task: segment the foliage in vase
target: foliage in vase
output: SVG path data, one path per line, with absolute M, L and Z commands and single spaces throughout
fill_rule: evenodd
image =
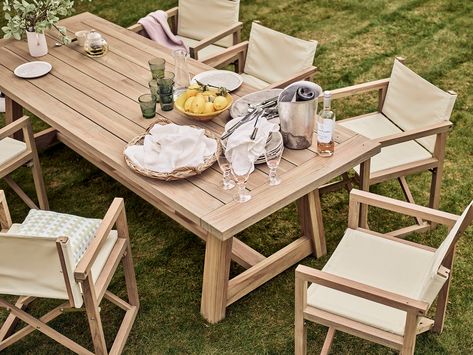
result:
M 31 32 L 44 33 L 45 30 L 55 27 L 62 36 L 62 40 L 65 44 L 70 43 L 70 38 L 67 37 L 65 29 L 62 27 L 57 28 L 56 23 L 63 17 L 70 15 L 73 11 L 74 1 L 72 0 L 3 0 L 3 10 L 8 24 L 1 29 L 4 33 L 4 38 L 13 38 L 20 40 L 22 35 L 27 31 Z

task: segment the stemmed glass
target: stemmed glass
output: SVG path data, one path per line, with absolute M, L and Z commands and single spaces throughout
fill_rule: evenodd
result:
M 235 183 L 231 178 L 231 165 L 230 163 L 223 152 L 220 155 L 218 151 L 215 154 L 219 166 L 222 171 L 223 175 L 223 179 L 221 185 L 224 190 L 229 190 L 235 187 Z
M 248 166 L 236 169 L 234 165 L 231 165 L 231 171 L 234 178 L 237 184 L 238 188 L 238 194 L 234 195 L 233 199 L 237 202 L 243 203 L 249 201 L 251 198 L 250 192 L 246 190 L 246 183 L 250 174 L 252 170 L 252 165 L 248 163 Z
M 267 152 L 266 150 L 264 154 L 266 162 L 269 169 L 269 186 L 275 186 L 281 184 L 281 180 L 277 174 L 277 169 L 279 165 L 282 155 L 284 149 L 282 148 L 276 152 Z M 273 139 L 277 139 L 282 141 L 282 135 L 278 132 L 273 132 Z M 276 137 L 278 135 L 281 137 Z

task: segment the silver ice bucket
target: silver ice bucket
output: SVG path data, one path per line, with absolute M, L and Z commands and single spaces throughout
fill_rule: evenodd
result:
M 319 85 L 306 81 L 301 81 L 293 84 L 287 87 L 280 95 L 278 101 L 278 108 L 280 121 L 281 131 L 283 138 L 284 145 L 288 148 L 293 149 L 304 149 L 311 146 L 315 123 L 318 100 L 318 96 L 323 92 Z M 305 87 L 315 92 L 315 96 L 312 100 L 304 101 L 294 101 L 294 99 L 297 89 L 301 87 Z

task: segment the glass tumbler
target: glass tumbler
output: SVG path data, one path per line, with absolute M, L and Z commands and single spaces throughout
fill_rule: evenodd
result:
M 173 96 L 174 90 L 174 78 L 175 76 L 173 72 L 165 71 L 162 77 L 157 79 L 159 96 L 159 100 L 162 111 L 171 111 L 174 107 L 174 100 Z
M 142 94 L 138 99 L 142 113 L 143 117 L 146 118 L 154 118 L 156 113 L 156 99 L 150 94 Z
M 157 79 L 164 76 L 165 68 L 165 64 L 166 62 L 164 58 L 157 57 L 149 60 L 148 62 L 152 75 L 153 79 Z

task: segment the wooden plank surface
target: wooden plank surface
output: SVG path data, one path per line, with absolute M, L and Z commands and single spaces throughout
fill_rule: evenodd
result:
M 84 13 L 60 21 L 72 31 L 94 28 L 104 34 L 110 45 L 110 52 L 102 58 L 88 58 L 76 42 L 69 46 L 53 47 L 54 35 L 48 33 L 49 54 L 43 58 L 54 66 L 52 72 L 44 77 L 32 80 L 17 79 L 12 73 L 15 67 L 25 62 L 35 60 L 29 56 L 25 41 L 0 40 L 0 89 L 13 99 L 57 130 L 70 146 L 83 152 L 98 166 L 107 167 L 107 173 L 121 181 L 155 206 L 163 205 L 166 213 L 176 213 L 195 224 L 195 228 L 207 230 L 222 238 L 228 237 L 265 217 L 336 176 L 341 170 L 348 169 L 376 152 L 376 146 L 368 144 L 366 139 L 346 129 L 337 128 L 335 139 L 338 144 L 335 156 L 329 160 L 317 157 L 315 143 L 308 149 L 300 151 L 286 149 L 279 169 L 283 182 L 280 186 L 270 187 L 267 183 L 268 170 L 265 164 L 257 166 L 248 183 L 254 199 L 242 206 L 232 201 L 232 193 L 219 189 L 222 174 L 216 165 L 199 176 L 176 182 L 162 182 L 141 177 L 130 170 L 123 160 L 123 149 L 125 144 L 155 121 L 142 118 L 137 100 L 139 95 L 148 91 L 149 71 L 147 61 L 153 57 L 160 56 L 165 58 L 168 69 L 173 70 L 173 59 L 170 51 L 143 37 L 89 13 Z M 220 134 L 229 118 L 228 112 L 207 123 L 194 122 L 175 110 L 165 113 L 157 109 L 158 117 L 165 117 L 178 124 L 191 124 L 209 129 Z M 189 66 L 192 75 L 210 68 L 204 64 L 190 59 Z M 236 99 L 254 91 L 250 86 L 244 85 L 232 94 Z

